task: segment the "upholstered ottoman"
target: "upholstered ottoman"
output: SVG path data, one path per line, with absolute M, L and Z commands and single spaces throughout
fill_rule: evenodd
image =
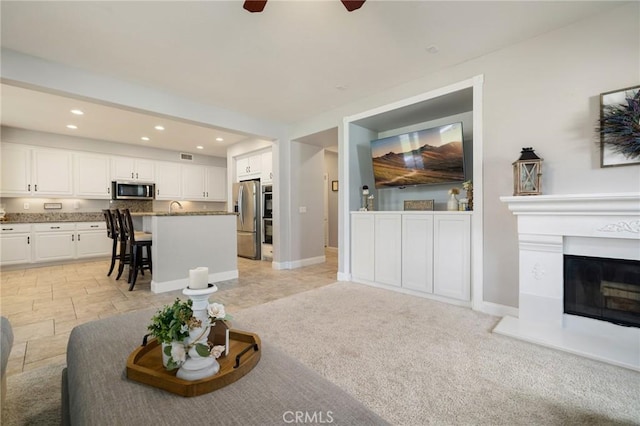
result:
M 341 389 L 263 340 L 261 359 L 257 366 L 239 381 L 213 392 L 196 397 L 183 397 L 127 379 L 125 372 L 127 356 L 140 345 L 154 310 L 145 310 L 121 315 L 81 325 L 73 329 L 69 339 L 67 354 L 67 365 L 62 378 L 62 402 L 63 424 L 80 425 L 147 425 L 182 424 L 264 425 L 293 424 L 373 425 L 388 423 Z M 234 328 L 243 329 L 235 323 Z

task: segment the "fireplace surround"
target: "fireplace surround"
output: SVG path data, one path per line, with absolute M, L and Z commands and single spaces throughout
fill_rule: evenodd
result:
M 519 299 L 518 318 L 508 316 L 503 318 L 495 328 L 494 332 L 640 371 L 640 328 L 621 321 L 605 321 L 596 314 L 578 315 L 569 307 L 569 313 L 565 312 L 565 289 L 564 285 L 565 257 L 583 259 L 583 265 L 595 265 L 588 258 L 610 259 L 612 264 L 606 267 L 617 271 L 616 265 L 630 264 L 634 265 L 640 262 L 640 193 L 548 195 L 523 197 L 500 197 L 517 218 L 519 251 Z M 621 279 L 604 279 L 607 294 L 620 295 L 619 291 L 631 291 L 626 287 L 615 283 Z M 627 303 L 631 312 L 636 308 L 632 301 L 635 295 L 630 295 L 625 302 L 617 299 L 617 303 Z M 632 312 L 630 316 L 632 322 L 636 319 Z

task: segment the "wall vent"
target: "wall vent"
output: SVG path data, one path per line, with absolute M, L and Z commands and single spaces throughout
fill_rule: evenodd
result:
M 180 159 L 186 161 L 193 161 L 193 156 L 192 154 L 184 153 L 180 153 Z

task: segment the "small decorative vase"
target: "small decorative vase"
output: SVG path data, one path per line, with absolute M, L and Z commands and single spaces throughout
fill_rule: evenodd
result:
M 169 356 L 165 354 L 165 349 L 167 346 L 171 346 L 171 344 L 170 343 L 166 343 L 162 342 L 161 345 L 162 360 L 164 368 L 167 368 L 167 364 L 168 362 Z
M 471 190 L 467 190 L 467 194 L 468 204 L 467 210 L 473 210 L 473 189 L 469 189 Z
M 451 194 L 449 199 L 447 203 L 447 210 L 450 211 L 458 211 L 459 206 L 458 205 L 458 200 L 455 195 L 456 194 Z

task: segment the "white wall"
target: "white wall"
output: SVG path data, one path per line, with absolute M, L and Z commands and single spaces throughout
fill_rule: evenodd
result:
M 324 150 L 319 147 L 298 142 L 291 141 L 291 203 L 292 209 L 291 228 L 292 242 L 291 240 L 292 262 L 305 262 L 310 259 L 324 257 L 324 166 Z M 300 208 L 306 209 L 306 212 L 301 212 Z
M 521 147 L 532 146 L 543 159 L 543 190 L 545 194 L 640 191 L 640 166 L 601 168 L 594 130 L 598 116 L 600 93 L 640 84 L 640 3 L 634 2 L 484 56 L 326 113 L 295 125 L 289 131 L 294 136 L 314 133 L 341 123 L 342 118 L 465 80 L 475 75 L 484 74 L 484 136 L 484 260 L 483 264 L 485 301 L 511 306 L 518 305 L 518 250 L 515 218 L 499 200 L 499 196 L 512 194 L 512 162 L 518 158 Z M 341 177 L 350 172 L 351 185 L 360 185 L 357 149 L 349 146 L 351 162 L 350 171 L 341 169 Z M 341 206 L 341 220 L 349 219 L 342 210 L 358 208 L 359 202 L 352 196 L 348 206 Z

